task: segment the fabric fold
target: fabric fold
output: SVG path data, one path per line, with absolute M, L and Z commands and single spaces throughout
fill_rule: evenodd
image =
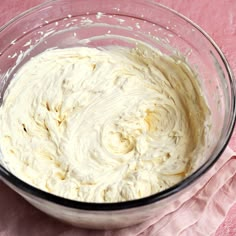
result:
M 212 177 L 209 181 L 195 196 L 191 198 L 182 205 L 179 209 L 172 213 L 168 220 L 168 223 L 162 229 L 158 230 L 159 221 L 153 228 L 153 236 L 163 235 L 167 236 L 176 235 L 182 236 L 186 235 L 210 235 L 214 231 L 216 231 L 219 226 L 226 215 L 232 204 L 236 202 L 235 197 L 235 189 L 232 189 L 232 179 L 235 178 L 236 170 L 236 159 L 232 158 L 223 166 L 217 174 Z M 227 195 L 224 193 L 227 192 Z

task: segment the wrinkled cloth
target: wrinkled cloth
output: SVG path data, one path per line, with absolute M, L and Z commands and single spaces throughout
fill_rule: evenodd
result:
M 75 228 L 64 224 L 49 217 L 35 209 L 9 189 L 2 183 L 0 185 L 1 192 L 0 199 L 0 236 L 9 236 L 42 235 L 46 236 L 49 235 L 72 236 L 76 235 L 81 236 L 86 236 L 90 235 L 99 236 L 151 236 L 171 236 L 175 235 L 184 236 L 190 235 L 199 236 L 213 235 L 224 219 L 231 206 L 236 203 L 236 157 L 234 152 L 228 146 L 227 148 L 216 164 L 212 167 L 204 177 L 204 184 L 201 184 L 200 190 L 198 184 L 186 195 L 184 201 L 178 201 L 169 206 L 167 211 L 161 215 L 141 224 L 118 230 L 98 231 Z

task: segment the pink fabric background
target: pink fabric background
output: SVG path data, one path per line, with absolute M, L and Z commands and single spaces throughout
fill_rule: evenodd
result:
M 236 0 L 214 0 L 208 1 L 202 0 L 191 0 L 193 1 L 185 0 L 155 0 L 165 5 L 176 10 L 191 19 L 206 31 L 216 42 L 224 52 L 232 68 L 235 75 L 236 75 Z M 1 232 L 10 222 L 14 223 L 14 227 L 23 225 L 26 227 L 18 227 L 22 230 L 21 235 L 41 235 L 41 229 L 45 228 L 45 225 L 52 223 L 57 224 L 55 220 L 46 216 L 32 207 L 11 190 L 2 183 L 0 183 L 0 212 L 9 211 L 8 217 L 4 217 L 4 219 L 0 213 L 0 235 L 2 236 Z M 0 27 L 14 16 L 38 4 L 47 1 L 45 0 L 0 0 Z M 216 236 L 236 236 L 236 205 L 234 205 L 229 212 L 225 220 L 216 233 Z M 19 214 L 27 212 L 27 216 L 31 216 L 38 220 L 37 228 L 29 230 L 31 226 L 25 222 L 23 218 L 17 222 L 14 222 L 14 215 L 15 211 Z M 236 152 L 236 132 L 235 130 L 232 139 L 231 137 L 230 146 Z M 63 227 L 67 231 L 71 227 L 60 223 L 60 233 Z M 51 232 L 44 231 L 44 235 L 52 235 Z M 1 204 L 3 202 L 7 200 L 7 204 Z M 7 236 L 16 236 L 14 235 L 8 234 Z M 57 233 L 55 229 L 54 234 Z

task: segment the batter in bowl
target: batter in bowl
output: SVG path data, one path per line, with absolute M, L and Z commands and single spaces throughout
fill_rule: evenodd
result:
M 166 55 L 154 50 L 143 46 L 132 49 L 117 47 L 99 49 L 83 47 L 48 50 L 33 58 L 22 66 L 13 79 L 4 95 L 3 103 L 0 109 L 0 143 L 5 166 L 16 176 L 26 182 L 43 190 L 66 198 L 89 202 L 118 202 L 141 198 L 156 193 L 176 184 L 189 175 L 193 171 L 196 160 L 201 157 L 206 146 L 207 125 L 210 115 L 209 110 L 195 74 L 184 60 Z

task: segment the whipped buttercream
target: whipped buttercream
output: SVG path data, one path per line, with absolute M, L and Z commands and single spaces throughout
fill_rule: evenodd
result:
M 43 190 L 66 198 L 89 202 L 114 202 L 125 201 L 144 197 L 159 192 L 172 186 L 186 177 L 193 171 L 195 158 L 200 158 L 206 145 L 206 137 L 207 133 L 206 124 L 210 113 L 196 76 L 184 60 L 166 55 L 146 47 L 139 47 L 132 49 L 117 47 L 102 49 L 79 47 L 77 48 L 55 49 L 46 51 L 28 61 L 17 73 L 5 92 L 3 103 L 0 109 L 0 143 L 6 167 L 15 175 L 26 182 Z

